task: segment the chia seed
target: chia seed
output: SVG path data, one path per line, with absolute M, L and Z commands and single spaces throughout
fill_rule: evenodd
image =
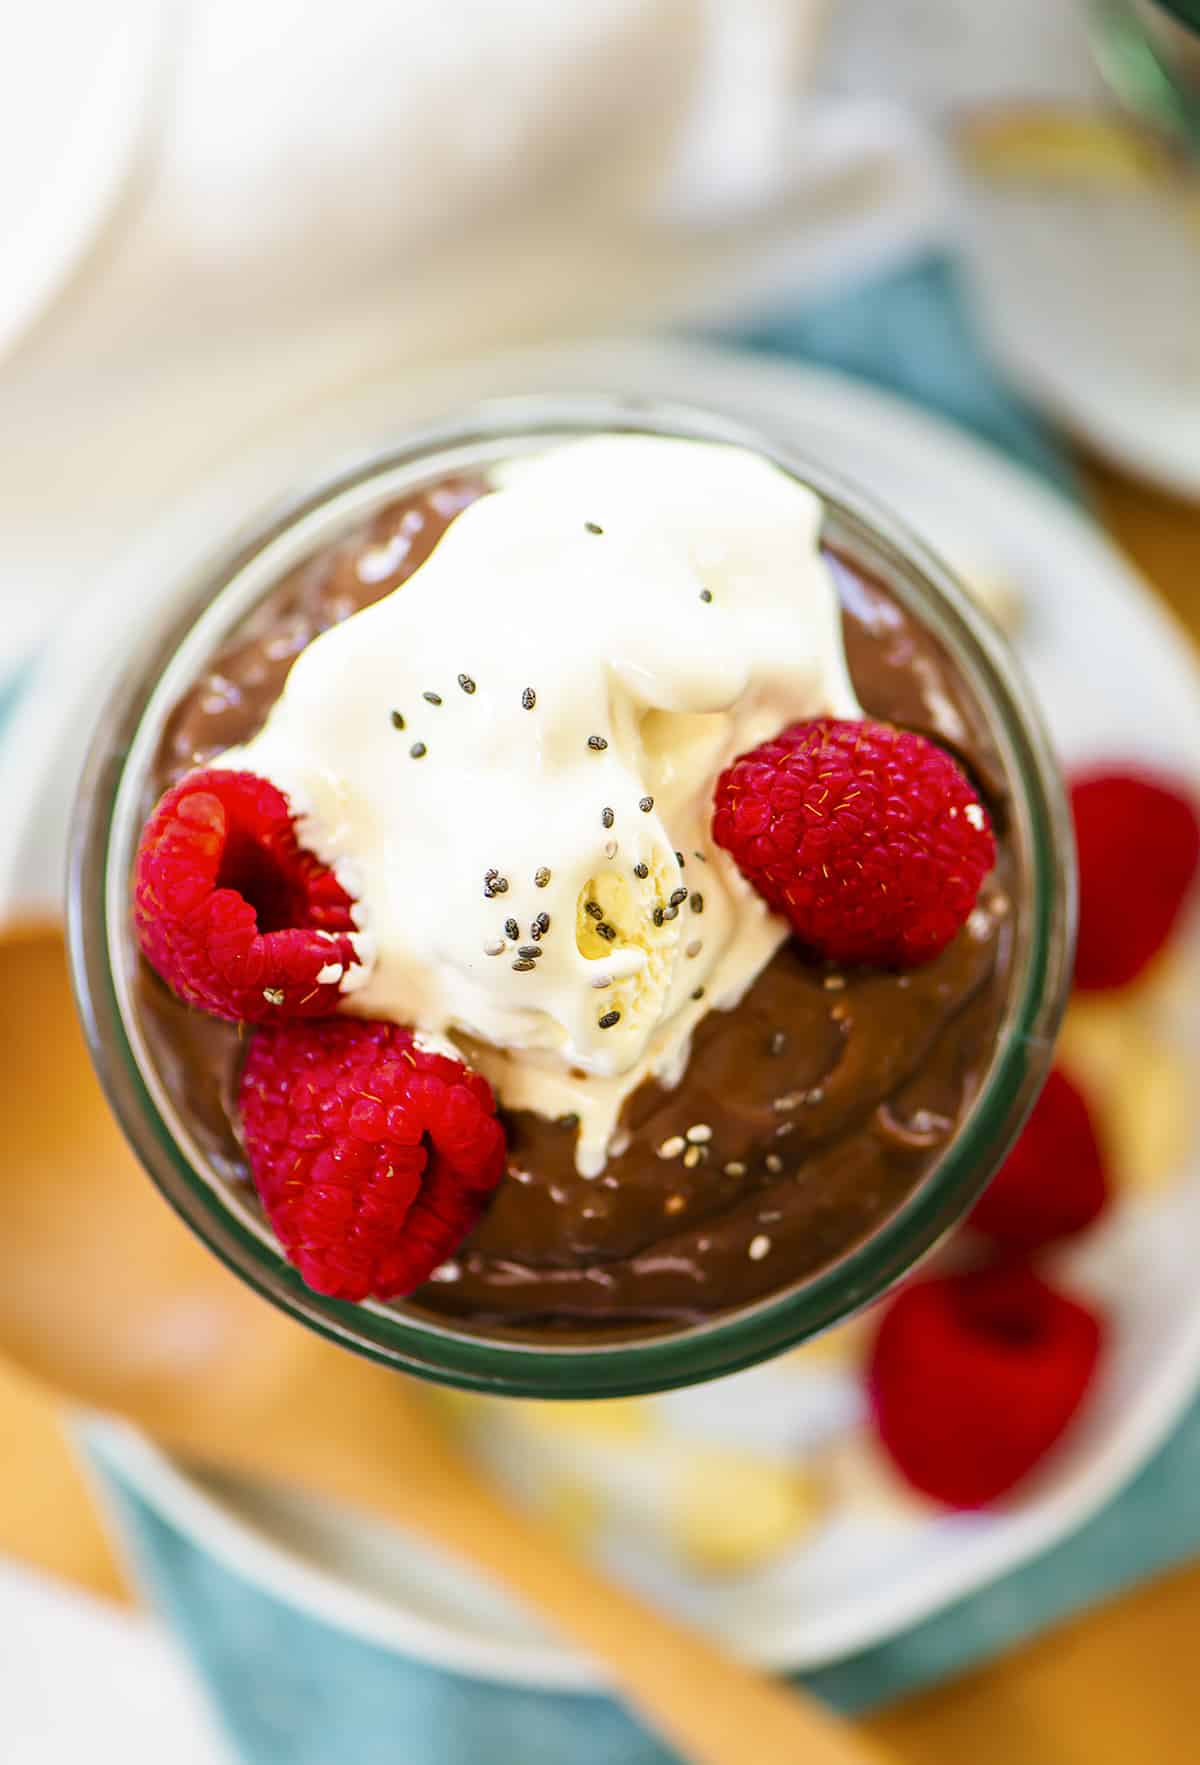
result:
M 653 810 L 654 804 L 654 798 L 648 795 L 643 797 L 639 801 L 639 809 L 644 813 L 649 813 Z
M 713 595 L 711 590 L 705 588 L 700 591 L 699 599 L 704 603 L 711 603 L 713 599 Z
M 518 947 L 518 956 L 527 960 L 535 960 L 540 957 L 543 952 L 540 946 L 536 944 L 522 945 Z
M 397 730 L 403 730 L 405 727 L 405 719 L 402 713 L 397 710 L 393 710 L 390 714 L 391 725 Z
M 548 932 L 551 922 L 549 914 L 542 912 L 537 915 L 531 925 L 531 936 L 537 940 Z
M 519 925 L 516 919 L 511 917 L 505 920 L 505 932 L 507 937 L 511 940 L 515 941 L 519 936 Z
M 462 691 L 466 694 L 471 695 L 476 692 L 476 683 L 472 677 L 465 673 L 460 673 L 457 677 L 457 681 Z
M 602 810 L 601 820 L 604 828 L 609 830 L 614 824 L 615 817 L 613 809 L 606 805 Z
M 678 906 L 687 898 L 688 890 L 684 887 L 680 887 L 673 891 L 669 898 L 669 904 L 673 906 Z
M 692 911 L 698 914 L 703 912 L 704 902 L 703 896 L 699 891 L 694 891 L 690 896 L 690 906 Z
M 428 750 L 425 743 L 421 741 L 417 741 L 410 747 L 410 754 L 412 758 L 419 759 L 425 756 Z
M 596 752 L 600 752 L 607 749 L 608 743 L 605 738 L 597 734 L 592 734 L 587 739 L 587 745 L 589 749 Z
M 611 942 L 615 941 L 618 935 L 616 929 L 609 923 L 602 921 L 597 924 L 596 929 L 598 935 L 606 941 Z
M 535 969 L 536 963 L 526 958 L 521 958 L 513 962 L 512 967 L 515 972 L 528 972 Z
M 590 901 L 585 904 L 585 912 L 592 918 L 598 921 L 603 919 L 603 911 L 599 904 L 594 901 Z
M 598 1028 L 605 1029 L 615 1026 L 620 1020 L 621 1013 L 616 1010 L 612 1010 L 602 1015 L 598 1020 Z
M 535 886 L 539 888 L 545 888 L 549 883 L 551 879 L 551 872 L 549 868 L 543 866 L 538 868 L 534 877 Z
M 641 880 L 645 880 L 649 875 L 649 867 L 644 863 L 639 863 L 634 866 L 634 875 Z
M 587 532 L 594 535 L 602 535 L 604 530 L 601 526 L 594 522 L 590 521 L 586 521 L 584 525 Z
M 523 691 L 521 697 L 521 703 L 523 708 L 527 710 L 532 710 L 536 704 L 536 694 L 533 688 L 527 686 Z
M 430 704 L 436 706 L 440 706 L 443 702 L 441 696 L 435 692 L 431 691 L 424 691 L 422 694 L 423 699 Z

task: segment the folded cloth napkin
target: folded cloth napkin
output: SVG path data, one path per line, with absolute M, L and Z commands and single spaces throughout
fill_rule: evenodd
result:
M 172 18 L 141 173 L 79 277 L 0 370 L 0 682 L 71 609 L 106 562 L 208 476 L 337 405 L 348 386 L 388 366 L 418 378 L 436 361 L 588 332 L 676 311 L 731 277 L 783 278 L 791 292 L 927 234 L 945 209 L 936 156 L 902 109 L 880 98 L 819 101 L 809 79 L 824 0 L 385 0 L 178 0 L 161 3 Z M 0 110 L 0 164 L 22 162 Z M 4 44 L 10 72 L 21 56 L 20 28 Z
M 239 1755 L 250 1765 L 326 1765 L 333 1757 L 368 1765 L 552 1765 L 668 1765 L 668 1755 L 620 1706 L 605 1697 L 553 1694 L 470 1680 L 363 1642 L 282 1603 L 221 1565 L 149 1506 L 104 1459 L 102 1447 L 96 1456 L 141 1581 L 198 1669 Z M 1046 1555 L 893 1640 L 806 1677 L 821 1697 L 855 1711 L 934 1682 L 998 1653 L 1070 1613 L 1200 1550 L 1200 1511 L 1193 1497 L 1200 1468 L 1199 1405 L 1156 1458 L 1106 1511 Z M 918 257 L 818 307 L 765 314 L 728 341 L 812 357 L 921 398 L 1071 489 L 1070 472 L 1033 419 L 999 387 L 977 347 L 951 262 L 937 255 Z

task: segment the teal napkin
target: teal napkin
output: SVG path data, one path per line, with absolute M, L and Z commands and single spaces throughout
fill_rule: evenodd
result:
M 144 1585 L 194 1663 L 245 1765 L 635 1765 L 669 1765 L 670 1756 L 615 1703 L 601 1696 L 549 1694 L 469 1680 L 357 1640 L 287 1606 L 216 1561 L 153 1510 L 97 1452 L 97 1461 Z M 1095 1520 L 1046 1555 L 888 1642 L 805 1677 L 824 1699 L 848 1711 L 861 1709 L 937 1681 L 986 1659 L 1089 1604 L 1200 1551 L 1200 1405 L 1137 1480 Z M 927 255 L 800 313 L 776 311 L 721 331 L 722 339 L 751 349 L 818 361 L 908 396 L 954 419 L 1074 495 L 1077 488 L 1069 467 L 1037 422 L 996 379 L 978 342 L 953 265 L 942 255 Z

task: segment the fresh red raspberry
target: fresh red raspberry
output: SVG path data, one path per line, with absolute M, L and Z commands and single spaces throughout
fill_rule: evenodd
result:
M 1200 825 L 1194 800 L 1179 784 L 1143 771 L 1097 770 L 1077 776 L 1070 787 L 1079 873 L 1079 922 L 1074 984 L 1082 990 L 1114 989 L 1127 985 L 1141 973 L 1168 940 L 1188 899 L 1200 862 Z
M 466 1237 L 504 1173 L 507 1147 L 488 1082 L 455 1059 L 417 1048 L 410 1032 L 392 1023 L 341 1018 L 262 1029 L 253 1037 L 240 1081 L 239 1100 L 245 1147 L 257 1191 L 285 1253 L 311 1289 L 349 1301 L 410 1294 Z
M 966 921 L 996 854 L 987 814 L 964 774 L 943 750 L 921 736 L 875 722 L 823 719 L 797 723 L 732 763 L 717 781 L 713 830 L 716 843 L 730 852 L 741 871 L 774 910 L 785 916 L 800 939 L 821 956 L 839 962 L 905 967 L 928 962 L 944 948 Z
M 1061 1069 L 1053 1069 L 1016 1144 L 970 1215 L 970 1224 L 1007 1249 L 1024 1252 L 1083 1231 L 1102 1213 L 1111 1196 L 1105 1160 L 1085 1098 Z
M 359 960 L 353 941 L 352 900 L 329 869 L 299 845 L 287 799 L 273 784 L 255 774 L 214 769 L 190 774 L 162 797 L 143 831 L 134 868 L 134 919 L 140 946 L 154 969 L 184 1001 L 220 1017 L 249 1022 L 330 1014 L 340 1002 L 340 975 Z M 338 979 L 317 979 L 336 970 Z
M 884 1310 L 868 1363 L 868 1388 L 878 1439 L 904 1478 L 921 1493 L 955 1508 L 974 1509 L 1002 1497 L 1026 1476 L 1058 1440 L 1079 1407 L 1096 1370 L 1104 1333 L 1100 1319 L 1084 1306 L 1050 1288 L 1024 1264 L 1006 1265 L 918 1280 L 902 1289 Z

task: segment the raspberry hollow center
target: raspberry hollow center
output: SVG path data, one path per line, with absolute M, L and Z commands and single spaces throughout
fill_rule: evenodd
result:
M 216 889 L 234 889 L 254 910 L 258 932 L 266 934 L 287 929 L 304 921 L 304 903 L 284 865 L 274 853 L 241 829 L 230 829 L 215 881 Z

